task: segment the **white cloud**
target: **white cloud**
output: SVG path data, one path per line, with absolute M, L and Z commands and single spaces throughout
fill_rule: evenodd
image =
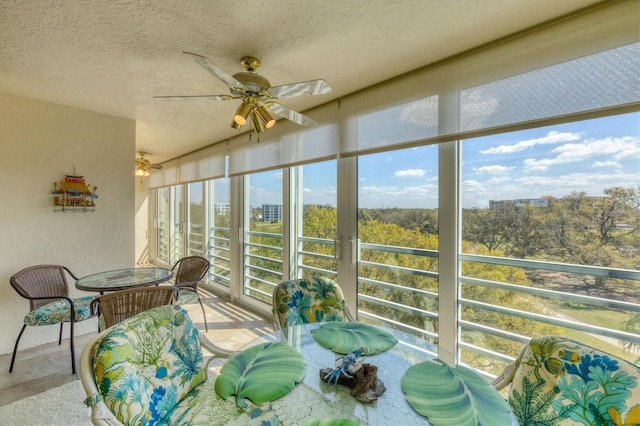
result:
M 637 174 L 633 173 L 625 173 L 611 172 L 604 170 L 600 173 L 586 172 L 576 172 L 558 176 L 532 176 L 522 177 L 517 180 L 522 186 L 519 190 L 522 194 L 531 193 L 531 197 L 542 195 L 564 196 L 573 191 L 583 191 L 590 195 L 602 195 L 605 188 L 613 186 L 634 186 L 637 181 Z
M 502 145 L 479 152 L 485 154 L 505 154 L 523 151 L 536 145 L 553 144 L 570 141 L 579 140 L 581 136 L 579 133 L 551 131 L 544 137 L 521 141 L 513 145 Z
M 550 152 L 558 154 L 556 157 L 543 159 L 528 159 L 524 160 L 525 170 L 531 172 L 545 171 L 551 166 L 567 164 L 589 159 L 591 157 L 596 157 L 611 156 L 614 158 L 623 158 L 634 153 L 640 153 L 640 138 L 634 137 L 628 137 L 616 138 L 606 137 L 608 138 L 587 140 L 582 143 L 573 143 L 565 144 L 554 149 Z
M 524 162 L 525 170 L 529 172 L 539 172 L 546 171 L 552 163 L 553 160 L 549 159 L 535 160 L 537 159 L 525 159 Z
M 604 167 L 611 167 L 618 168 L 622 166 L 616 161 L 597 161 L 593 163 L 591 167 L 595 168 Z
M 462 183 L 462 185 L 471 189 L 472 189 L 484 186 L 479 182 L 474 180 L 467 180 Z
M 425 185 L 405 187 L 377 186 L 359 187 L 358 196 L 359 205 L 366 207 L 388 207 L 411 208 L 429 208 L 437 206 L 438 194 L 438 186 L 429 184 Z
M 499 184 L 510 181 L 511 179 L 511 177 L 507 176 L 497 176 L 499 177 L 494 177 L 488 180 L 488 183 L 493 184 Z
M 395 176 L 398 177 L 421 177 L 425 175 L 425 171 L 421 169 L 408 169 L 406 170 L 400 170 L 395 172 Z
M 473 168 L 474 171 L 479 174 L 498 174 L 505 173 L 511 170 L 515 169 L 515 167 L 511 167 L 499 165 L 492 165 L 490 166 L 485 166 L 478 168 Z

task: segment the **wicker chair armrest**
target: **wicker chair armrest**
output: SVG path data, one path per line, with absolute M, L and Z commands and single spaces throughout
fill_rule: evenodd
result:
M 527 349 L 526 345 L 512 364 L 507 365 L 501 373 L 490 383 L 494 388 L 499 391 L 509 385 L 513 380 L 515 374 Z
M 233 354 L 233 352 L 220 347 L 208 340 L 204 334 L 200 333 L 199 332 L 198 337 L 201 347 L 207 350 L 207 351 L 213 355 L 206 361 L 205 366 L 205 374 L 208 378 L 208 372 L 210 363 L 215 359 L 218 358 L 226 359 Z
M 93 375 L 92 360 L 95 345 L 101 340 L 108 331 L 103 331 L 90 339 L 86 344 L 82 352 L 80 360 L 80 378 L 86 395 L 85 404 L 91 408 L 91 421 L 94 426 L 123 426 L 108 408 L 98 390 Z
M 500 375 L 497 376 L 491 383 L 491 384 L 496 390 L 500 391 L 511 383 L 515 374 L 518 365 L 514 362 L 514 363 L 507 365 L 503 370 Z
M 62 267 L 73 279 L 77 281 L 79 278 L 72 273 L 70 269 L 65 266 L 62 266 Z
M 91 406 L 91 421 L 93 425 L 98 426 L 124 426 L 111 412 L 106 405 L 103 400 L 101 400 L 95 404 Z
M 64 299 L 68 301 L 69 303 L 73 304 L 73 299 L 67 296 L 60 295 L 44 296 L 31 296 L 25 295 L 24 298 L 31 300 L 36 300 L 53 299 L 51 300 L 60 299 Z
M 346 303 L 346 301 L 343 301 L 342 303 L 345 319 L 345 321 L 352 322 L 357 322 L 355 318 L 350 311 Z
M 272 310 L 272 314 L 273 328 L 276 335 L 279 339 L 280 340 L 286 343 L 286 336 L 285 336 L 281 326 L 277 310 L 275 308 Z

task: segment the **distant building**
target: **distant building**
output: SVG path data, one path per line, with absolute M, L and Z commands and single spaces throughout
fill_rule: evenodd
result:
M 496 210 L 504 208 L 508 206 L 513 206 L 517 208 L 523 208 L 528 206 L 538 208 L 545 208 L 549 206 L 554 197 L 547 196 L 539 198 L 524 199 L 504 200 L 489 200 L 489 209 Z
M 283 209 L 281 204 L 275 205 L 277 204 L 262 204 L 262 222 L 282 222 L 283 218 Z
M 214 210 L 216 214 L 225 215 L 230 212 L 230 204 L 228 203 L 215 203 L 214 206 Z

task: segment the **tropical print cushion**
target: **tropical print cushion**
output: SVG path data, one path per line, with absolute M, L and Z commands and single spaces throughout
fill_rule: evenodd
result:
M 201 348 L 197 337 L 198 332 L 184 309 L 180 307 L 168 305 L 149 310 L 127 319 L 111 328 L 96 346 L 93 359 L 95 381 L 106 404 L 121 423 L 128 424 L 152 425 L 168 423 L 167 419 L 178 402 L 205 380 L 205 375 Z
M 278 418 L 271 408 L 269 402 L 258 406 L 252 405 L 245 410 L 239 410 L 233 397 L 224 401 L 215 391 L 215 380 L 208 380 L 199 386 L 177 404 L 171 414 L 170 424 L 196 426 L 226 425 L 261 426 L 275 426 L 280 424 Z
M 60 299 L 39 307 L 29 312 L 24 319 L 24 324 L 31 326 L 37 326 L 57 324 L 64 322 L 70 322 L 71 318 L 69 302 L 65 299 Z M 78 322 L 89 318 L 92 316 L 89 305 L 95 296 L 86 296 L 81 298 L 73 299 L 75 312 L 75 321 Z
M 194 303 L 198 302 L 198 295 L 192 290 L 188 288 L 184 288 L 179 290 L 177 303 L 181 305 L 183 304 Z
M 542 425 L 633 425 L 640 424 L 640 367 L 602 352 L 573 340 L 555 337 L 534 338 L 516 361 L 517 367 L 509 393 L 509 403 L 521 426 Z
M 286 281 L 280 284 L 274 291 L 274 312 L 277 316 L 280 324 L 284 329 L 287 325 L 329 321 L 344 321 L 343 302 L 344 298 L 341 290 L 333 280 L 322 277 L 312 277 L 308 278 Z

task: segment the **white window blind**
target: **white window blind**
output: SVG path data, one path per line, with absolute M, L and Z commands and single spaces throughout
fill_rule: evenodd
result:
M 226 142 L 222 142 L 191 153 L 168 162 L 164 163 L 162 169 L 151 173 L 149 180 L 149 184 L 150 188 L 154 188 L 218 178 L 225 175 L 225 158 L 227 150 Z
M 227 142 L 222 142 L 191 153 L 179 158 L 179 172 L 178 179 L 179 183 L 186 183 L 211 179 L 219 178 L 225 175 L 225 158 L 227 151 Z
M 606 115 L 640 109 L 640 1 L 630 0 L 604 3 L 575 15 L 554 21 L 451 58 L 326 104 L 304 113 L 319 123 L 317 127 L 302 127 L 285 120 L 279 120 L 275 127 L 259 135 L 243 133 L 229 142 L 229 176 L 367 153 L 471 137 L 541 125 L 552 120 L 571 121 L 584 114 Z M 163 170 L 164 177 L 151 179 L 152 187 L 163 186 L 172 181 L 184 182 L 222 176 L 220 170 L 224 157 L 214 149 L 200 152 L 192 160 L 182 160 L 174 178 L 172 170 Z M 209 164 L 200 163 L 209 153 L 214 157 Z
M 229 144 L 229 176 L 284 167 L 326 160 L 337 157 L 338 133 L 336 124 L 338 111 L 337 102 L 332 102 L 310 111 L 304 113 L 319 124 L 312 127 L 303 127 L 286 120 L 279 120 L 275 126 L 258 135 L 254 133 L 249 141 L 249 134 L 244 134 L 231 140 Z
M 457 139 L 509 128 L 582 113 L 640 106 L 640 1 L 623 1 L 609 3 L 575 16 L 554 22 L 397 78 L 386 83 L 342 99 L 340 155 L 355 155 L 368 152 L 399 148 L 404 145 Z
M 169 161 L 162 164 L 163 168 L 160 170 L 152 171 L 149 177 L 149 188 L 156 188 L 175 185 L 178 183 L 178 159 L 174 159 Z

